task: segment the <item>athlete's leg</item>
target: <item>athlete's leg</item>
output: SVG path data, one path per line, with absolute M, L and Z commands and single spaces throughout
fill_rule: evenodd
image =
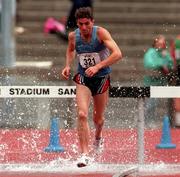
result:
M 77 110 L 78 118 L 78 126 L 77 124 L 79 138 L 80 146 L 82 153 L 88 153 L 89 134 L 88 116 L 88 111 L 90 103 L 91 96 L 91 92 L 90 91 L 87 87 L 83 85 L 77 84 L 76 91 Z
M 102 136 L 102 130 L 104 122 L 104 114 L 105 110 L 108 100 L 109 91 L 108 90 L 104 92 L 104 93 L 96 95 L 93 97 L 94 105 L 93 119 L 95 126 L 96 129 L 95 134 L 95 139 L 99 140 Z

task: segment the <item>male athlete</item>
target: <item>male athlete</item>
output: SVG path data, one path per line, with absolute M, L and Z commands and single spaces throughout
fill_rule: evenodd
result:
M 88 155 L 89 151 L 89 133 L 88 116 L 88 112 L 90 104 L 91 96 L 93 99 L 93 119 L 95 127 L 95 138 L 94 145 L 97 148 L 102 145 L 102 129 L 104 122 L 104 114 L 108 99 L 110 82 L 110 75 L 111 70 L 109 66 L 115 63 L 123 57 L 119 48 L 107 30 L 103 28 L 98 26 L 94 26 L 94 21 L 91 8 L 84 7 L 78 9 L 75 15 L 77 23 L 78 28 L 73 32 L 69 33 L 68 41 L 69 39 L 66 55 L 66 65 L 62 72 L 62 76 L 66 79 L 68 79 L 70 75 L 70 66 L 75 56 L 78 60 L 78 69 L 77 74 L 73 77 L 76 84 L 76 97 L 77 105 L 78 125 L 77 129 L 78 129 L 79 140 L 82 156 L 79 160 L 78 167 L 82 167 L 88 165 L 89 161 Z

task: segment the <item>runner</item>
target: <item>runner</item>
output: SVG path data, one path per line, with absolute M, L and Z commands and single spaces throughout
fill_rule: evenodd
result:
M 93 119 L 95 127 L 95 138 L 94 145 L 97 149 L 103 144 L 102 131 L 103 126 L 104 122 L 104 114 L 108 99 L 108 94 L 110 83 L 110 77 L 109 75 L 111 71 L 110 65 L 111 65 L 122 59 L 122 54 L 119 48 L 115 42 L 112 38 L 109 32 L 104 28 L 98 26 L 94 26 L 94 20 L 91 8 L 88 7 L 78 8 L 75 15 L 77 22 L 78 29 L 70 33 L 69 34 L 69 41 L 67 49 L 66 58 L 66 66 L 62 71 L 62 75 L 65 79 L 69 79 L 70 73 L 71 64 L 75 56 L 76 51 L 78 62 L 78 71 L 73 80 L 75 81 L 76 85 L 76 98 L 77 104 L 78 126 L 78 132 L 81 151 L 81 156 L 77 167 L 82 167 L 87 165 L 90 161 L 89 155 L 89 134 L 88 115 L 88 111 L 90 104 L 91 96 L 93 99 L 94 106 L 93 115 Z

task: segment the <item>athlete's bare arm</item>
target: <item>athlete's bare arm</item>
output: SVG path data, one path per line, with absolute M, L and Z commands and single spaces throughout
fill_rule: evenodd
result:
M 65 67 L 62 71 L 62 76 L 66 79 L 68 79 L 70 75 L 70 70 L 71 64 L 73 60 L 75 57 L 75 32 L 71 32 L 69 33 L 68 42 L 68 46 L 66 52 L 66 63 Z
M 109 66 L 115 63 L 122 58 L 122 54 L 119 48 L 116 43 L 111 36 L 109 32 L 105 29 L 101 27 L 98 28 L 98 34 L 97 32 L 99 40 L 104 43 L 106 47 L 110 50 L 111 53 L 109 57 L 106 59 L 102 61 L 96 65 L 92 67 L 90 67 L 86 70 L 86 74 L 90 77 L 91 77 L 95 74 L 101 69 L 105 67 Z

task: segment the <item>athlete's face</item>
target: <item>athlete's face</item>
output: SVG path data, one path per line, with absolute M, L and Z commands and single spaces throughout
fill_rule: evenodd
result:
M 91 34 L 94 23 L 94 20 L 86 18 L 81 18 L 77 20 L 77 24 L 80 30 L 82 35 L 87 35 Z

